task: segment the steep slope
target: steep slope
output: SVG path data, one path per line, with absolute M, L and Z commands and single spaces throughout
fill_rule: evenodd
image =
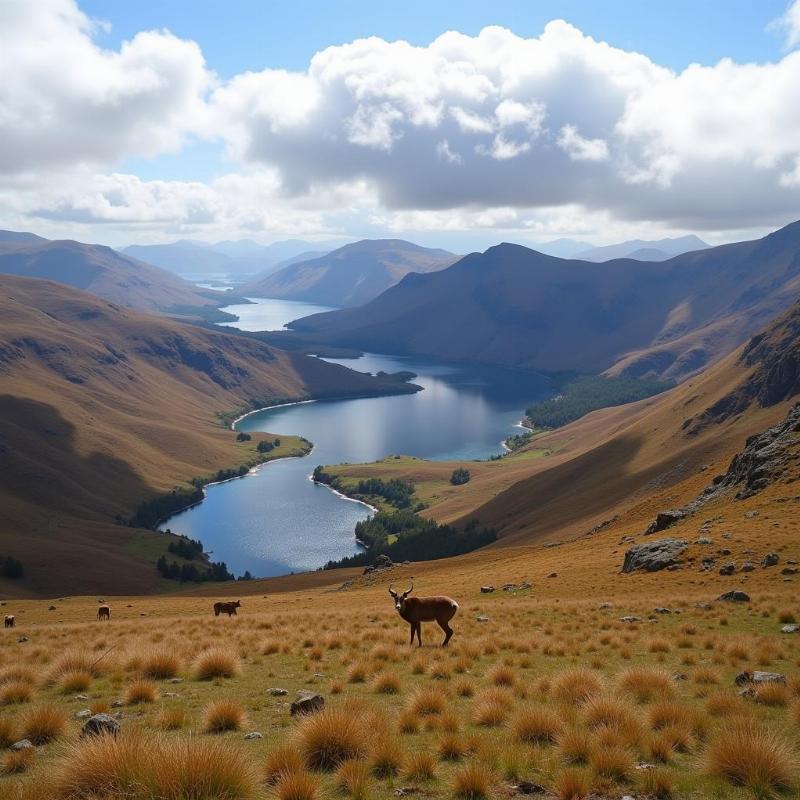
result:
M 446 270 L 426 275 L 411 275 L 364 307 L 311 316 L 290 324 L 301 340 L 455 360 L 468 360 L 545 370 L 659 376 L 679 379 L 696 372 L 731 351 L 785 309 L 800 294 L 800 223 L 795 223 L 760 240 L 727 245 L 681 255 L 664 262 L 643 262 L 623 259 L 600 263 L 555 258 L 515 245 L 503 244 L 464 258 Z
M 136 539 L 136 531 L 116 524 L 117 516 L 128 518 L 143 501 L 183 485 L 192 477 L 207 475 L 248 461 L 252 453 L 219 422 L 217 414 L 283 400 L 414 391 L 414 387 L 385 381 L 312 358 L 284 353 L 249 338 L 199 328 L 125 309 L 50 281 L 1 276 L 0 285 L 0 554 L 16 556 L 25 563 L 27 586 L 36 591 L 63 592 L 76 589 L 153 588 L 156 571 L 124 548 Z
M 49 279 L 86 291 L 122 306 L 147 311 L 180 312 L 192 307 L 214 308 L 220 301 L 214 292 L 201 290 L 189 283 L 159 268 L 119 253 L 109 247 L 85 244 L 74 241 L 16 241 L 0 240 L 0 273 L 4 274 Z
M 577 259 L 588 261 L 601 262 L 621 258 L 636 258 L 640 260 L 663 260 L 685 253 L 709 248 L 708 244 L 695 235 L 657 240 L 631 240 L 611 245 L 590 248 L 573 255 Z M 649 253 L 651 257 L 644 259 L 634 255 L 643 251 Z
M 426 248 L 400 240 L 363 240 L 340 248 L 324 256 L 307 261 L 292 264 L 244 287 L 244 293 L 253 296 L 277 297 L 335 306 L 358 306 L 371 300 L 410 273 L 425 273 L 443 269 L 453 263 L 458 257 L 444 250 Z

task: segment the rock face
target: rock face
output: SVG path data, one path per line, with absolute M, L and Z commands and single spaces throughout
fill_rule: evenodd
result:
M 323 709 L 325 704 L 324 698 L 320 695 L 316 693 L 308 691 L 299 691 L 295 700 L 292 702 L 290 712 L 292 716 L 309 714 Z
M 668 538 L 634 546 L 626 552 L 622 569 L 623 574 L 641 570 L 650 572 L 662 570 L 677 563 L 677 559 L 688 547 L 687 540 Z
M 120 729 L 120 725 L 118 721 L 108 714 L 96 714 L 88 719 L 82 727 L 81 736 L 85 737 L 109 734 L 113 736 L 117 735 Z

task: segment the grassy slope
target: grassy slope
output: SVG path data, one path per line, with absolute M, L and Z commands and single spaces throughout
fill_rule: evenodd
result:
M 0 482 L 0 552 L 21 558 L 28 574 L 22 586 L 31 591 L 58 593 L 93 586 L 97 591 L 154 589 L 156 575 L 150 564 L 133 558 L 123 545 L 138 533 L 113 523 L 117 514 L 128 516 L 143 500 L 182 485 L 190 479 L 252 460 L 254 443 L 236 444 L 233 434 L 219 423 L 216 414 L 252 404 L 317 396 L 347 396 L 396 391 L 398 387 L 316 359 L 284 353 L 250 339 L 201 329 L 119 308 L 61 285 L 32 279 L 0 277 Z

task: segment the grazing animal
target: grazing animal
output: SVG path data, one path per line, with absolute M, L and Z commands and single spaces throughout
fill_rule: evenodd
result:
M 227 613 L 229 617 L 232 615 L 237 615 L 237 608 L 241 607 L 241 602 L 239 600 L 231 602 L 216 602 L 214 605 L 214 613 L 216 617 L 223 613 Z
M 389 586 L 389 592 L 394 601 L 395 607 L 401 617 L 410 624 L 411 636 L 410 644 L 413 645 L 415 633 L 421 648 L 421 623 L 425 621 L 435 621 L 446 634 L 441 646 L 446 647 L 454 632 L 448 623 L 455 616 L 459 607 L 457 602 L 447 596 L 417 597 L 407 597 L 413 590 L 413 585 L 400 595 Z
M 6 614 L 4 618 L 4 628 L 11 628 L 15 627 L 15 615 Z
M 107 605 L 102 605 L 98 607 L 97 617 L 99 621 L 104 619 L 110 621 L 110 607 Z

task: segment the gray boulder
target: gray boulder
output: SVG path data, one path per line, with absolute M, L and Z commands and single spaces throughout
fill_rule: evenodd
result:
M 730 562 L 720 567 L 719 571 L 718 571 L 720 575 L 725 576 L 729 576 L 734 574 L 735 570 L 735 562 Z
M 14 751 L 20 751 L 34 748 L 34 746 L 29 739 L 22 739 L 12 744 L 10 749 Z
M 750 602 L 750 596 L 742 590 L 732 590 L 721 595 L 717 598 L 719 601 L 730 602 Z
M 485 585 L 480 587 L 480 592 L 485 594 L 492 593 L 495 591 L 495 587 L 492 585 Z
M 670 510 L 658 513 L 655 519 L 645 531 L 645 535 L 650 535 L 665 530 L 678 522 L 686 516 L 686 511 L 675 509 L 677 510 Z
M 786 624 L 781 627 L 781 632 L 785 634 L 789 634 L 800 633 L 800 624 Z
M 302 690 L 297 692 L 297 697 L 291 704 L 290 712 L 292 716 L 304 715 L 317 712 L 323 709 L 325 705 L 325 701 L 323 697 L 317 693 Z
M 650 572 L 662 570 L 677 563 L 677 559 L 688 547 L 687 540 L 668 538 L 637 545 L 630 548 L 625 554 L 622 573 L 630 573 L 638 570 L 642 570 Z
M 81 731 L 81 737 L 104 735 L 109 735 L 116 736 L 120 729 L 120 723 L 113 717 L 107 714 L 101 714 L 92 715 L 84 724 Z
M 772 552 L 765 555 L 761 563 L 764 568 L 775 566 L 779 563 L 780 559 L 779 554 Z
M 774 673 L 762 671 L 743 671 L 736 676 L 734 682 L 737 686 L 741 686 L 749 684 L 785 683 L 786 679 L 785 675 L 778 673 Z

